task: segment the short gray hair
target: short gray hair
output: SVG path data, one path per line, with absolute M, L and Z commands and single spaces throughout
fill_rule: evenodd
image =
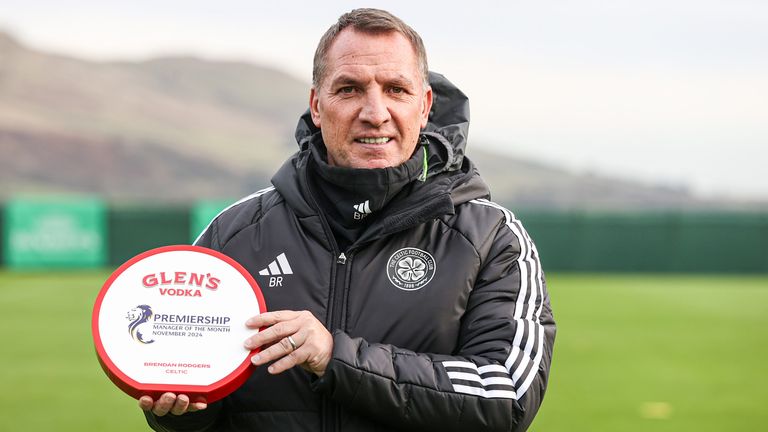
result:
M 380 34 L 394 31 L 403 35 L 411 44 L 417 57 L 418 66 L 423 79 L 425 89 L 428 85 L 428 67 L 426 51 L 422 40 L 418 33 L 400 19 L 386 11 L 372 8 L 359 8 L 351 11 L 340 16 L 337 22 L 329 28 L 319 41 L 314 57 L 312 78 L 314 87 L 318 89 L 326 74 L 326 57 L 329 49 L 341 31 L 350 26 L 357 31 L 370 34 Z

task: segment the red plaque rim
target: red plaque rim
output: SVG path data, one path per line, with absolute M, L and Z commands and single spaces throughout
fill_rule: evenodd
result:
M 101 307 L 104 297 L 113 283 L 123 272 L 134 264 L 146 258 L 166 252 L 177 251 L 188 251 L 206 254 L 220 259 L 226 262 L 236 269 L 247 281 L 256 296 L 261 313 L 266 312 L 266 306 L 260 287 L 251 274 L 235 260 L 217 251 L 204 247 L 188 245 L 173 245 L 155 248 L 137 255 L 124 263 L 114 271 L 103 285 L 96 299 L 93 311 L 91 324 L 95 347 L 100 365 L 111 381 L 119 388 L 127 394 L 138 400 L 142 395 L 148 395 L 156 400 L 165 392 L 188 395 L 192 401 L 204 401 L 211 403 L 224 397 L 240 387 L 250 376 L 254 369 L 250 360 L 251 356 L 259 352 L 259 348 L 253 349 L 241 364 L 232 372 L 225 377 L 218 381 L 206 386 L 188 385 L 153 384 L 142 384 L 131 378 L 121 371 L 108 356 L 102 342 L 98 324 Z

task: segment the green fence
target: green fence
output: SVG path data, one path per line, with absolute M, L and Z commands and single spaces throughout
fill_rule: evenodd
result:
M 544 266 L 549 271 L 640 272 L 744 272 L 749 273 L 768 272 L 768 215 L 748 213 L 674 213 L 642 214 L 542 213 L 522 213 L 518 214 L 536 244 Z
M 517 214 L 536 244 L 546 271 L 613 272 L 697 272 L 720 273 L 768 273 L 768 213 L 633 213 L 521 212 Z M 0 215 L 2 227 L 0 262 L 11 268 L 92 267 L 106 264 L 116 266 L 140 252 L 163 245 L 191 243 L 214 216 L 230 202 L 223 201 L 206 201 L 187 207 L 108 207 L 96 200 L 67 201 L 55 200 L 50 202 L 13 200 L 7 203 Z
M 171 208 L 164 208 L 150 207 L 146 208 L 136 207 L 111 209 L 109 216 L 109 263 L 113 265 L 119 265 L 141 252 L 160 246 L 176 244 L 190 244 L 190 224 L 189 209 L 185 207 Z
M 97 199 L 17 199 L 7 203 L 4 210 L 2 245 L 4 262 L 15 268 L 58 267 L 94 267 L 104 265 L 106 261 L 105 216 L 105 204 Z

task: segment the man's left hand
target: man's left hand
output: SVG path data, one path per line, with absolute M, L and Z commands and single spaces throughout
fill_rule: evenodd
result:
M 244 344 L 246 348 L 253 349 L 262 346 L 262 350 L 251 358 L 252 363 L 257 366 L 275 361 L 267 370 L 272 374 L 278 374 L 298 365 L 320 377 L 324 374 L 331 357 L 333 348 L 333 337 L 320 321 L 309 311 L 299 311 L 284 310 L 268 312 L 252 317 L 246 322 L 246 326 L 255 329 L 267 327 L 255 335 L 247 339 Z

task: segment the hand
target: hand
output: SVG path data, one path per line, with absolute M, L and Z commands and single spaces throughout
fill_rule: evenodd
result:
M 318 376 L 322 376 L 332 355 L 333 345 L 333 337 L 320 321 L 310 311 L 298 311 L 285 310 L 264 313 L 250 318 L 246 323 L 247 327 L 255 329 L 268 327 L 245 341 L 245 347 L 249 349 L 264 348 L 251 358 L 252 363 L 257 366 L 276 360 L 267 370 L 272 374 L 278 374 L 298 365 Z
M 176 415 L 181 415 L 187 412 L 192 412 L 206 409 L 207 405 L 205 402 L 191 402 L 188 396 L 183 394 L 177 395 L 169 392 L 164 394 L 155 402 L 149 395 L 142 396 L 139 400 L 139 407 L 145 411 L 151 411 L 157 416 L 161 417 L 169 413 Z

